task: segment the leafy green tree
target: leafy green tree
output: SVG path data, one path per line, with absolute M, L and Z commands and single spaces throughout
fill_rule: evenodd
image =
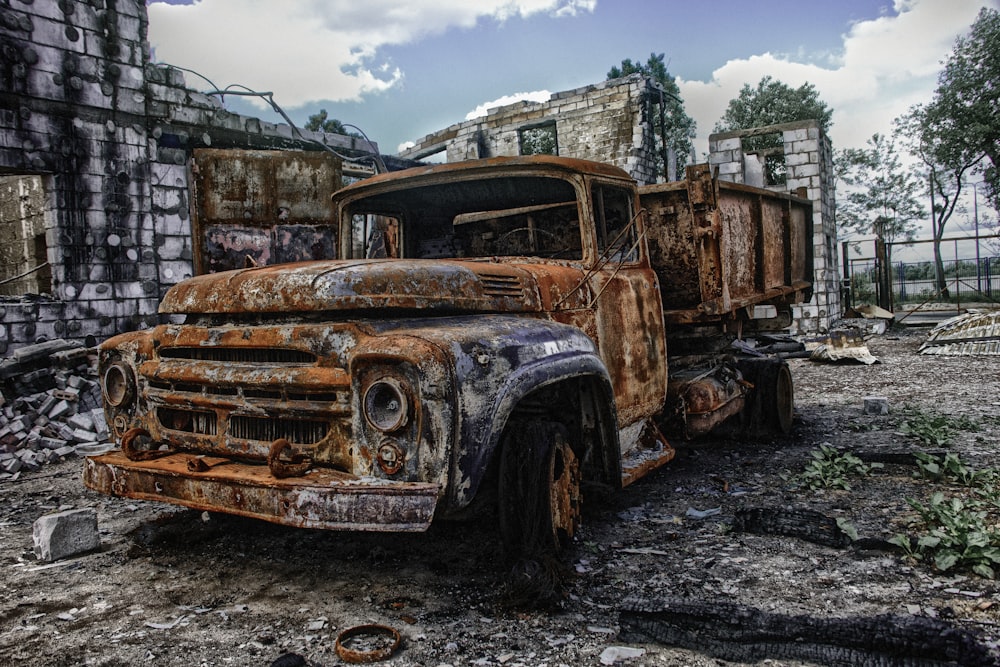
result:
M 940 246 L 947 224 L 960 205 L 964 190 L 976 174 L 984 175 L 990 191 L 987 196 L 995 209 L 998 202 L 998 168 L 1000 157 L 1000 26 L 1000 12 L 983 7 L 967 35 L 958 39 L 941 72 L 933 98 L 928 104 L 914 106 L 896 123 L 926 169 L 931 205 L 936 286 L 942 295 L 949 296 L 943 265 Z
M 664 167 L 666 161 L 664 157 L 668 150 L 672 150 L 674 155 L 673 167 L 679 175 L 693 153 L 693 139 L 696 134 L 696 122 L 685 112 L 684 103 L 674 77 L 668 73 L 663 53 L 659 54 L 651 53 L 645 64 L 634 62 L 630 59 L 624 59 L 619 66 L 612 66 L 607 75 L 608 79 L 618 78 L 636 73 L 652 78 L 663 90 L 660 107 L 663 112 L 656 114 L 653 120 L 654 133 L 657 144 L 657 166 L 664 175 L 669 172 Z
M 726 110 L 715 126 L 714 132 L 726 132 L 756 128 L 803 120 L 817 120 L 825 134 L 832 124 L 832 110 L 821 100 L 815 87 L 808 82 L 797 88 L 793 88 L 769 76 L 764 76 L 755 87 L 745 83 L 736 97 L 730 100 Z M 760 135 L 743 139 L 743 149 L 749 152 L 759 152 L 763 157 L 768 183 L 785 183 L 785 169 L 782 137 L 777 134 Z
M 802 120 L 815 120 L 819 122 L 824 132 L 828 132 L 832 122 L 832 110 L 819 97 L 816 88 L 808 82 L 796 89 L 769 76 L 764 76 L 755 88 L 745 83 L 737 97 L 730 101 L 724 114 L 715 126 L 714 132 L 724 132 L 747 129 Z
M 994 210 L 1000 205 L 1000 113 L 1000 11 L 984 7 L 971 27 L 969 34 L 958 39 L 940 74 L 933 101 L 927 106 L 928 121 L 944 124 L 935 130 L 949 141 L 960 144 L 962 152 L 970 158 L 978 153 L 986 157 L 976 168 L 981 171 L 989 188 L 988 196 Z
M 963 191 L 974 169 L 982 161 L 983 153 L 966 145 L 960 140 L 961 128 L 956 127 L 931 104 L 912 106 L 908 113 L 896 120 L 897 130 L 908 141 L 910 150 L 921 162 L 924 168 L 931 207 L 932 233 L 935 269 L 935 287 L 943 297 L 951 296 L 945 278 L 941 251 L 941 243 L 947 224 L 959 206 Z
M 324 108 L 317 113 L 309 116 L 304 128 L 311 131 L 321 131 L 327 133 L 350 136 L 341 122 L 337 119 L 328 118 L 328 113 Z
M 872 234 L 888 243 L 898 240 L 912 240 L 916 232 L 916 225 L 926 214 L 918 199 L 922 192 L 922 184 L 917 174 L 904 168 L 894 140 L 876 132 L 866 143 L 866 147 L 846 149 L 838 152 L 836 159 L 838 178 L 848 188 L 837 199 L 837 219 L 841 229 L 861 234 Z

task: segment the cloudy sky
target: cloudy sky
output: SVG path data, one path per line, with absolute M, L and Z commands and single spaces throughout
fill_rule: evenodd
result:
M 610 68 L 625 58 L 643 61 L 653 52 L 664 53 L 670 73 L 676 76 L 689 114 L 698 122 L 698 155 L 707 150 L 707 136 L 738 89 L 768 74 L 794 87 L 810 81 L 834 112 L 832 134 L 835 147 L 862 146 L 871 133 L 890 131 L 892 120 L 912 104 L 929 100 L 943 59 L 983 6 L 997 7 L 999 0 L 711 0 L 307 0 L 149 0 L 149 36 L 156 60 L 196 70 L 221 88 L 232 83 L 273 92 L 277 101 L 299 125 L 322 107 L 339 120 L 359 126 L 387 152 L 499 103 L 526 96 L 536 99 L 603 80 Z M 230 109 L 277 121 L 272 113 L 227 100 Z M 209 90 L 209 83 L 188 75 L 189 86 Z

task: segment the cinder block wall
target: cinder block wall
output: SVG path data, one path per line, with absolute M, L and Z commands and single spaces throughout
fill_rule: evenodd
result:
M 793 331 L 801 334 L 824 333 L 829 330 L 832 321 L 841 316 L 840 273 L 835 215 L 835 185 L 830 141 L 816 121 L 801 121 L 744 131 L 714 134 L 709 137 L 710 163 L 718 169 L 719 177 L 733 182 L 759 186 L 761 175 L 759 162 L 744 152 L 743 141 L 747 137 L 765 134 L 780 133 L 782 137 L 786 177 L 785 185 L 764 187 L 784 192 L 791 192 L 805 187 L 807 197 L 813 201 L 814 247 L 814 296 L 810 302 L 793 308 Z
M 649 98 L 653 93 L 650 80 L 640 75 L 631 75 L 572 90 L 552 94 L 549 101 L 540 103 L 520 102 L 488 110 L 488 115 L 453 125 L 422 138 L 412 147 L 400 153 L 401 158 L 421 159 L 445 150 L 449 162 L 520 154 L 520 130 L 555 123 L 559 154 L 610 163 L 625 169 L 640 183 L 656 183 L 657 178 L 652 127 L 649 117 Z
M 157 305 L 165 290 L 192 273 L 191 223 L 189 215 L 187 163 L 193 149 L 201 147 L 269 149 L 318 149 L 315 145 L 292 138 L 291 128 L 227 112 L 215 98 L 188 89 L 180 70 L 149 63 L 146 5 L 140 0 L 18 0 L 0 5 L 0 174 L 37 176 L 44 192 L 45 247 L 35 254 L 34 263 L 50 263 L 52 292 L 23 298 L 0 297 L 0 356 L 23 345 L 59 337 L 94 342 L 120 332 L 158 324 Z M 343 147 L 354 139 L 307 132 L 305 136 Z

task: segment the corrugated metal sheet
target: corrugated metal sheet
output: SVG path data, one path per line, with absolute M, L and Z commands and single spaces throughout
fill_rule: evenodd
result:
M 1000 356 L 1000 311 L 974 311 L 944 321 L 933 329 L 920 349 L 920 353 L 926 354 L 973 356 Z

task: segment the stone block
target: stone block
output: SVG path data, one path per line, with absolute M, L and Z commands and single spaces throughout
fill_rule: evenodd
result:
M 95 550 L 100 547 L 100 538 L 98 528 L 96 511 L 90 507 L 85 509 L 73 510 L 42 516 L 34 522 L 33 531 L 34 552 L 38 559 L 49 562 Z
M 716 144 L 716 150 L 721 151 L 731 150 L 732 151 L 741 151 L 741 139 L 737 137 L 725 139 L 719 140 Z
M 868 415 L 889 415 L 889 404 L 888 399 L 884 397 L 866 396 L 863 400 L 863 414 Z

